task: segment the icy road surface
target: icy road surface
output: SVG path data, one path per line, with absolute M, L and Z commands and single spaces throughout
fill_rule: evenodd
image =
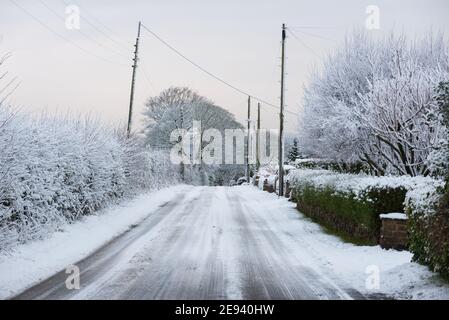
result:
M 293 204 L 250 186 L 235 187 L 193 187 L 176 198 L 161 205 L 139 224 L 76 264 L 80 269 L 81 290 L 67 290 L 65 282 L 68 275 L 63 271 L 19 295 L 17 299 L 352 299 L 362 299 L 366 297 L 339 278 L 326 256 L 330 252 L 346 249 L 332 246 L 333 242 L 340 243 L 336 238 L 323 234 L 319 227 L 298 213 Z M 363 281 L 366 277 L 363 267 L 353 277 Z M 313 236 L 314 234 L 331 240 L 328 244 Z M 344 257 L 351 256 L 349 251 Z

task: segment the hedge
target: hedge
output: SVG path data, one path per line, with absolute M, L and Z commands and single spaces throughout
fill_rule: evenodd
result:
M 443 276 L 449 279 L 449 189 L 447 185 L 443 193 L 442 185 L 434 185 L 433 187 L 418 189 L 414 193 L 409 195 L 406 201 L 406 210 L 409 217 L 409 249 L 413 254 L 413 260 L 426 265 L 433 271 L 439 272 Z
M 21 243 L 46 237 L 53 232 L 61 229 L 63 225 L 80 219 L 125 198 L 129 198 L 143 191 L 177 183 L 177 169 L 170 163 L 168 151 L 152 150 L 142 145 L 141 139 L 135 136 L 127 137 L 125 132 L 102 124 L 99 120 L 83 119 L 71 116 L 61 117 L 44 116 L 38 119 L 22 114 L 11 115 L 0 107 L 0 254 Z
M 379 215 L 383 213 L 404 212 L 404 202 L 408 193 L 412 190 L 418 189 L 423 185 L 433 184 L 435 180 L 423 177 L 393 177 L 389 176 L 383 177 L 375 177 L 362 174 L 342 174 L 327 170 L 320 170 L 300 169 L 289 174 L 287 178 L 293 189 L 293 197 L 297 203 L 297 208 L 307 216 L 347 239 L 356 243 L 377 244 L 380 234 L 380 220 Z
M 380 222 L 379 213 L 398 212 L 402 211 L 402 204 L 405 198 L 406 189 L 401 187 L 389 189 L 381 188 L 373 188 L 361 198 L 351 193 L 338 192 L 333 187 L 327 187 L 323 189 L 316 188 L 311 185 L 307 185 L 297 189 L 296 194 L 297 205 L 298 209 L 306 215 L 330 229 L 355 242 L 377 244 L 380 234 Z

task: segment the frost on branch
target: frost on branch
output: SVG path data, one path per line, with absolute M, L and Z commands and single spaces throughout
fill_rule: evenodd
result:
M 170 163 L 168 155 L 163 151 L 145 149 L 137 137 L 127 139 L 123 132 L 106 127 L 96 120 L 70 117 L 50 117 L 46 116 L 36 119 L 20 114 L 12 115 L 4 106 L 0 111 L 0 250 L 6 250 L 15 244 L 42 237 L 60 228 L 64 223 L 71 222 L 111 204 L 122 198 L 133 195 L 143 190 L 169 185 L 177 181 L 176 169 Z
M 441 125 L 432 120 L 437 108 L 435 89 L 439 82 L 449 78 L 449 55 L 442 36 L 429 36 L 421 40 L 412 42 L 403 35 L 399 36 L 392 35 L 376 41 L 363 32 L 355 32 L 352 36 L 348 37 L 344 46 L 331 55 L 324 63 L 322 71 L 312 74 L 310 85 L 306 89 L 304 101 L 304 111 L 301 119 L 300 130 L 301 145 L 309 155 L 324 157 L 343 163 L 363 163 L 371 173 L 382 175 L 386 174 L 425 175 L 431 173 L 427 159 L 432 150 L 444 137 L 444 131 Z

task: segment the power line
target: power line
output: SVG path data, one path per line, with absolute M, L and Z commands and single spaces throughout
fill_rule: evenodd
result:
M 227 86 L 236 91 L 246 96 L 249 96 L 255 100 L 273 108 L 279 109 L 279 107 L 263 99 L 253 95 L 235 86 L 224 80 L 218 76 L 207 70 L 198 64 L 187 57 L 178 50 L 171 45 L 150 29 L 144 24 L 142 24 L 142 27 L 167 47 L 185 60 L 200 70 L 204 73 L 208 75 Z M 286 111 L 286 112 L 297 115 L 298 114 L 290 111 Z
M 155 87 L 148 74 L 146 66 L 143 61 L 140 61 L 141 65 L 141 69 L 145 79 L 156 94 L 157 91 Z
M 303 31 L 299 29 L 295 30 L 302 33 L 302 34 L 317 38 L 330 41 L 337 42 L 336 40 L 328 37 L 323 36 L 308 32 Z
M 128 45 L 134 46 L 131 42 L 128 42 L 128 44 L 118 36 L 116 34 L 111 28 L 102 22 L 91 13 L 92 12 L 87 11 L 85 6 L 80 6 L 77 2 L 73 1 L 78 6 L 81 8 L 83 12 L 87 13 L 88 16 L 98 24 L 100 25 L 107 31 L 117 39 L 120 40 L 120 44 L 114 41 L 115 40 L 108 37 L 111 41 L 113 41 L 121 47 L 126 49 Z M 148 74 L 148 72 L 145 63 L 142 61 L 140 61 L 141 65 L 141 69 L 145 79 L 149 85 L 150 85 L 154 92 L 156 92 L 157 91 L 155 87 Z M 94 26 L 95 30 L 96 30 L 106 36 L 108 36 L 100 30 Z M 68 5 L 66 1 L 65 0 L 61 0 L 64 4 Z M 89 21 L 88 23 L 92 26 L 92 23 Z M 42 2 L 44 0 L 38 0 Z M 83 19 L 87 20 L 86 18 Z
M 125 50 L 128 51 L 128 44 L 124 44 L 122 43 L 117 41 L 106 33 L 104 32 L 100 29 L 84 15 L 83 16 L 84 21 L 88 24 L 95 30 L 99 33 L 100 33 L 120 47 Z M 95 20 L 104 27 L 105 27 L 103 24 L 85 9 L 85 7 L 81 7 L 79 4 L 75 4 L 79 7 L 85 12 L 93 19 L 91 20 Z M 64 0 L 61 1 L 67 6 L 69 6 L 69 4 Z M 109 28 L 106 27 L 108 30 Z
M 293 26 L 289 25 L 288 28 L 301 29 L 341 29 L 344 27 L 332 26 L 317 26 L 309 25 L 297 26 Z
M 81 7 L 80 5 L 80 8 L 84 11 L 94 20 L 100 25 L 107 31 L 112 35 L 119 40 L 120 40 L 120 44 L 121 42 L 125 48 L 126 47 L 130 44 L 132 45 L 132 42 L 123 40 L 109 27 L 101 21 L 94 16 L 91 12 L 87 11 L 85 6 Z
M 104 45 L 98 41 L 86 34 L 80 30 L 78 30 L 79 33 L 87 39 L 95 43 L 99 46 L 110 51 L 127 59 L 131 58 L 127 56 Z M 45 8 L 51 12 L 62 21 L 65 21 L 65 18 L 59 14 L 52 8 L 45 3 L 44 0 L 38 0 Z
M 127 64 L 121 63 L 104 58 L 80 46 L 76 43 L 55 31 L 41 20 L 35 16 L 30 12 L 20 5 L 14 0 L 9 0 L 11 3 L 25 13 L 33 19 L 48 31 L 52 33 L 58 37 L 76 47 L 80 50 L 87 54 L 109 63 L 124 66 L 128 66 Z
M 305 47 L 309 50 L 316 56 L 319 58 L 321 58 L 321 57 L 314 49 L 309 46 L 294 33 L 289 29 L 287 27 L 287 32 L 291 35 L 292 35 L 295 40 L 298 41 L 301 45 Z

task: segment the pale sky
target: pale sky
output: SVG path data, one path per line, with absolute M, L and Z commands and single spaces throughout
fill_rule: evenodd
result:
M 333 50 L 353 28 L 364 27 L 367 16 L 365 10 L 368 5 L 377 5 L 380 10 L 380 29 L 372 32 L 380 33 L 388 32 L 393 28 L 415 37 L 432 30 L 441 30 L 449 34 L 449 0 L 443 0 L 340 0 L 224 0 L 218 1 L 182 0 L 13 0 L 54 31 L 70 40 L 75 46 L 54 34 L 7 0 L 0 0 L 0 55 L 10 51 L 13 55 L 6 65 L 10 74 L 17 76 L 21 85 L 9 102 L 30 112 L 70 110 L 81 114 L 91 112 L 109 122 L 126 122 L 128 112 L 133 45 L 139 20 L 195 62 L 238 87 L 275 104 L 279 105 L 280 49 L 280 30 L 283 22 L 292 30 L 300 40 L 290 36 L 286 44 L 287 63 L 286 94 L 287 109 L 300 114 L 303 86 L 307 81 L 310 71 L 319 66 L 322 55 Z M 204 74 L 172 52 L 147 32 L 142 31 L 140 54 L 140 67 L 137 74 L 134 123 L 139 124 L 144 103 L 147 97 L 171 86 L 188 86 L 236 115 L 237 120 L 243 122 L 247 112 L 247 98 Z M 67 30 L 64 19 L 66 4 L 79 5 L 81 15 L 81 30 Z M 278 128 L 278 110 L 268 107 L 262 107 L 262 128 Z M 287 115 L 286 131 L 295 132 L 297 123 L 296 116 Z M 256 115 L 254 102 L 252 116 Z

